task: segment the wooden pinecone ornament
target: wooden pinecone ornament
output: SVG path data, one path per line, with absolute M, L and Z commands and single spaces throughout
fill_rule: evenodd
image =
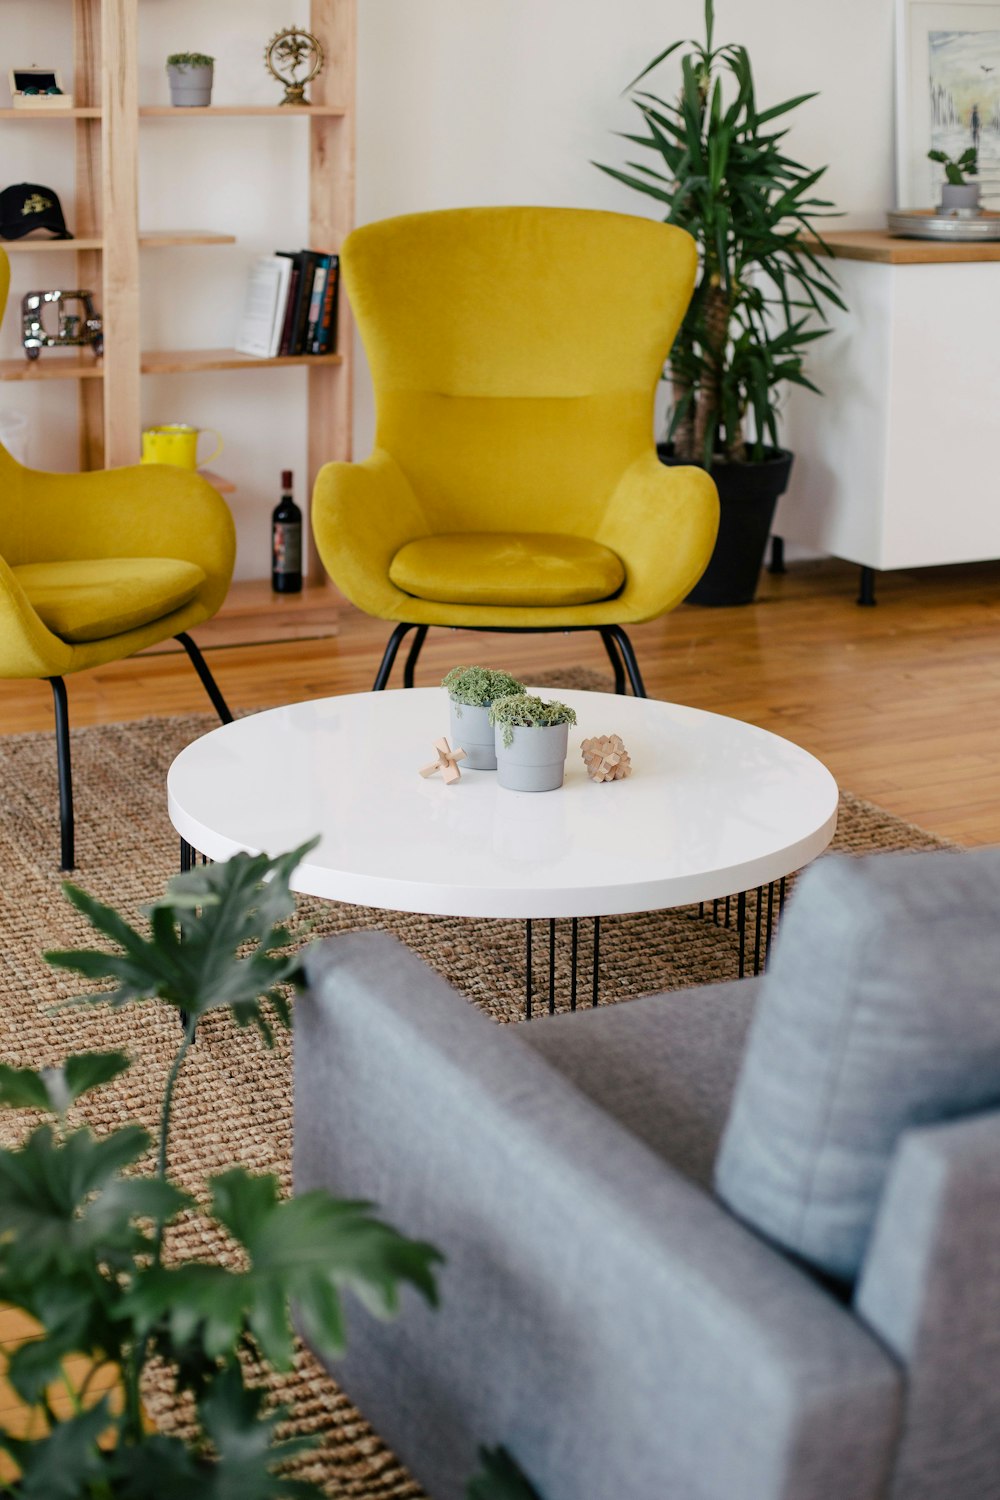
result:
M 615 734 L 592 737 L 582 742 L 581 751 L 589 777 L 597 783 L 627 778 L 632 772 L 631 760 L 620 736 Z

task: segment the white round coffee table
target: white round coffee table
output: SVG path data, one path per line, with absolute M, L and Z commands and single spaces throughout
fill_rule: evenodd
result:
M 503 790 L 492 773 L 467 770 L 455 785 L 417 774 L 434 756 L 434 741 L 448 732 L 448 702 L 442 688 L 426 688 L 338 696 L 265 711 L 215 729 L 179 753 L 168 774 L 169 815 L 184 844 L 220 861 L 241 850 L 278 854 L 319 834 L 320 842 L 295 873 L 294 888 L 322 898 L 393 910 L 467 917 L 544 919 L 595 917 L 737 898 L 743 923 L 742 892 L 766 889 L 769 918 L 776 883 L 823 852 L 836 828 L 838 789 L 829 771 L 815 757 L 783 738 L 734 719 L 666 702 L 593 692 L 541 689 L 577 710 L 563 788 L 537 795 Z M 627 780 L 602 784 L 589 781 L 578 749 L 582 738 L 612 732 L 622 735 L 635 771 Z

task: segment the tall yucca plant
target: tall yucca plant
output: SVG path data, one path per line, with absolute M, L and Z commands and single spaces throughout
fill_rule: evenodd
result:
M 719 450 L 732 460 L 763 460 L 767 445 L 777 447 L 777 386 L 786 381 L 817 390 L 803 373 L 805 347 L 830 330 L 812 325 L 815 315 L 825 324 L 829 305 L 843 307 L 828 265 L 816 254 L 823 246 L 814 221 L 830 215 L 833 204 L 811 194 L 827 168 L 810 171 L 786 155 L 781 144 L 787 132 L 772 125 L 815 95 L 805 94 L 759 111 L 749 57 L 742 45 L 713 46 L 714 3 L 705 0 L 706 42 L 676 42 L 657 55 L 626 89 L 642 116 L 646 133 L 621 137 L 655 154 L 657 166 L 628 161 L 628 172 L 596 163 L 612 177 L 666 205 L 665 221 L 690 231 L 700 247 L 700 273 L 695 293 L 671 354 L 669 370 L 674 395 L 668 434 L 679 457 L 708 466 Z M 693 49 L 681 58 L 682 86 L 676 102 L 666 101 L 637 85 L 683 45 Z M 744 418 L 752 412 L 755 440 L 746 444 Z

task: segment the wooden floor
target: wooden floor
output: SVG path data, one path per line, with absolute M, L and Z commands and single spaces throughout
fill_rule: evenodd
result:
M 800 743 L 822 759 L 843 786 L 928 829 L 968 844 L 1000 842 L 1000 562 L 880 577 L 879 602 L 873 610 L 855 606 L 857 570 L 835 562 L 793 564 L 785 577 L 764 577 L 756 605 L 724 610 L 687 607 L 632 632 L 649 693 L 752 721 Z M 266 583 L 236 585 L 225 613 L 194 634 L 210 654 L 211 665 L 232 707 L 248 709 L 370 687 L 389 627 L 358 614 L 329 589 L 310 589 L 300 598 L 275 600 Z M 71 720 L 75 726 L 152 715 L 199 711 L 207 707 L 203 691 L 180 649 L 171 647 L 70 679 Z M 608 669 L 596 635 L 521 637 L 432 630 L 418 668 L 417 684 L 435 684 L 452 664 L 475 662 L 506 666 L 525 679 L 545 667 L 579 664 Z M 7 733 L 51 727 L 51 694 L 44 682 L 0 683 L 0 731 Z

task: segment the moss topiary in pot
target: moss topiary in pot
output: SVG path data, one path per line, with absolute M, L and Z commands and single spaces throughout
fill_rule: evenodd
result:
M 188 52 L 172 54 L 168 57 L 166 65 L 171 95 L 171 102 L 174 107 L 206 107 L 210 104 L 214 75 L 214 58 L 204 54 Z
M 495 700 L 490 712 L 490 719 L 495 729 L 495 749 L 499 784 L 506 789 L 531 792 L 553 791 L 562 785 L 568 742 L 568 725 L 577 723 L 575 710 L 561 702 L 549 701 L 524 693 Z
M 489 712 L 494 701 L 511 695 L 525 694 L 524 685 L 508 673 L 477 666 L 453 668 L 441 682 L 449 694 L 451 715 L 450 734 L 452 744 L 461 746 L 467 753 L 462 769 L 496 770 L 497 764 L 494 746 L 494 731 Z

